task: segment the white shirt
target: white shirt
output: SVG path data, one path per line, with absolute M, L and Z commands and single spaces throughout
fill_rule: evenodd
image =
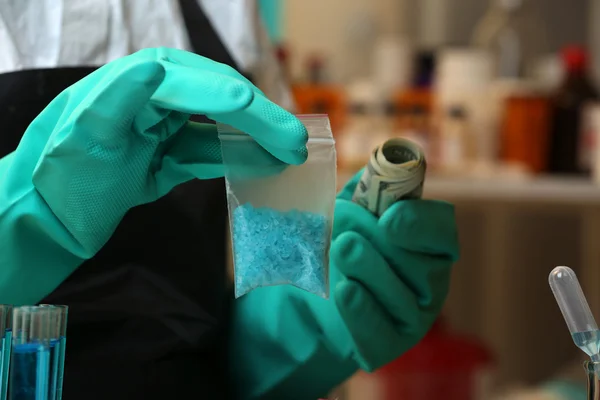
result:
M 0 73 L 39 68 L 52 68 L 74 66 L 99 66 L 144 48 L 160 46 L 190 50 L 190 44 L 178 0 L 0 0 Z M 289 109 L 293 108 L 289 89 L 282 79 L 282 75 L 274 55 L 264 27 L 258 15 L 256 0 L 196 0 L 209 19 L 224 45 L 240 68 L 254 76 L 257 84 L 274 101 Z

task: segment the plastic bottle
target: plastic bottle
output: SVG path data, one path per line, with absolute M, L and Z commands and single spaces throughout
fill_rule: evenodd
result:
M 581 124 L 585 107 L 599 98 L 598 94 L 588 75 L 587 66 L 587 55 L 584 49 L 578 46 L 568 46 L 562 52 L 563 63 L 566 74 L 560 87 L 553 97 L 553 110 L 550 143 L 549 170 L 553 173 L 570 174 L 582 174 L 588 172 L 590 166 L 581 162 L 580 157 L 584 158 L 579 145 L 582 139 Z
M 395 136 L 399 136 L 407 138 L 416 142 L 423 148 L 428 158 L 428 165 L 430 156 L 429 152 L 430 130 L 428 113 L 424 106 L 417 105 L 404 108 L 397 113 L 397 122 L 395 125 Z
M 494 123 L 494 116 L 490 107 L 490 99 L 493 80 L 493 58 L 489 52 L 475 49 L 451 49 L 442 51 L 439 66 L 436 70 L 435 95 L 436 100 L 433 116 L 433 120 L 435 124 L 435 150 L 438 167 L 443 173 L 444 165 L 444 141 L 456 142 L 445 133 L 448 125 L 452 125 L 457 118 L 452 118 L 449 110 L 456 107 L 462 108 L 467 117 L 457 119 L 467 123 L 468 130 L 474 133 L 468 137 L 470 141 L 476 141 L 477 147 L 474 151 L 479 165 L 487 164 L 493 166 L 496 160 L 496 153 L 494 145 L 497 141 L 497 132 L 493 129 Z
M 347 92 L 348 104 L 349 104 L 347 121 L 337 139 L 338 158 L 341 166 L 346 172 L 356 172 L 365 166 L 368 162 L 373 146 L 383 131 L 385 119 L 384 120 L 378 101 L 377 90 L 371 82 L 367 81 L 358 81 L 350 85 Z
M 447 172 L 460 172 L 467 164 L 469 154 L 468 153 L 469 136 L 468 117 L 466 110 L 459 106 L 453 106 L 448 109 L 446 116 L 443 121 L 440 133 L 439 149 L 441 165 L 441 168 Z
M 340 163 L 345 170 L 354 172 L 359 170 L 368 161 L 369 153 L 367 149 L 369 149 L 372 141 L 373 119 L 369 112 L 367 104 L 360 102 L 352 102 L 349 106 L 349 112 L 347 124 L 341 136 L 338 140 L 338 150 L 340 153 Z
M 517 21 L 523 4 L 523 0 L 495 0 L 490 3 L 488 11 L 477 25 L 472 40 L 475 45 L 487 49 L 493 53 L 495 57 L 496 69 L 496 76 L 503 78 L 516 78 L 521 76 L 523 72 L 523 46 L 521 34 L 519 31 Z

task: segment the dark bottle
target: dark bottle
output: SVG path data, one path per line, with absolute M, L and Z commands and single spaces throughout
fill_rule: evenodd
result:
M 326 71 L 325 60 L 321 56 L 317 55 L 311 55 L 307 60 L 306 64 L 306 68 L 307 78 L 308 82 L 313 85 L 324 85 L 327 79 L 326 76 Z
M 415 67 L 414 81 L 413 83 L 415 87 L 420 88 L 430 88 L 433 82 L 435 71 L 436 64 L 435 53 L 431 51 L 421 51 L 417 56 L 415 62 L 416 66 Z
M 582 48 L 575 46 L 569 46 L 562 51 L 562 56 L 565 72 L 565 77 L 559 89 L 553 99 L 552 129 L 550 139 L 549 172 L 563 174 L 587 174 L 586 168 L 581 167 L 579 161 L 579 143 L 581 139 L 581 125 L 584 107 L 598 98 L 598 94 L 588 75 L 587 66 L 587 54 Z

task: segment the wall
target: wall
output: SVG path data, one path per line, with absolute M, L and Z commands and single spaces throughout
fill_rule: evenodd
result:
M 285 39 L 291 47 L 293 60 L 291 68 L 294 78 L 302 77 L 303 70 L 303 60 L 312 52 L 321 52 L 327 56 L 331 66 L 332 78 L 337 81 L 345 80 L 349 75 L 360 75 L 366 73 L 369 67 L 368 58 L 361 53 L 369 43 L 370 32 L 387 33 L 399 33 L 406 29 L 403 19 L 406 0 L 287 0 L 284 13 Z M 376 24 L 369 27 L 370 21 Z
M 592 57 L 594 77 L 596 78 L 596 82 L 600 82 L 600 0 L 590 0 L 590 11 L 588 17 L 588 27 L 589 25 L 588 35 L 590 48 L 593 50 Z
M 486 10 L 488 2 L 482 0 L 286 0 L 284 14 L 284 37 L 293 52 L 292 73 L 295 78 L 302 77 L 302 62 L 308 54 L 316 51 L 328 55 L 333 79 L 339 81 L 366 74 L 369 69 L 369 32 L 389 34 L 408 34 L 420 45 L 429 47 L 441 45 L 462 45 L 467 43 L 476 23 Z M 594 43 L 600 44 L 600 29 L 591 23 L 588 14 L 597 15 L 596 21 L 600 21 L 600 5 L 590 14 L 592 2 L 600 4 L 600 0 L 579 0 L 568 2 L 561 0 L 526 0 L 523 13 L 526 51 L 530 53 L 538 47 L 544 52 L 558 50 L 562 45 L 572 42 L 588 43 L 588 25 L 594 26 L 597 38 Z M 531 21 L 536 20 L 543 25 L 535 34 Z M 369 18 L 375 26 L 368 27 Z

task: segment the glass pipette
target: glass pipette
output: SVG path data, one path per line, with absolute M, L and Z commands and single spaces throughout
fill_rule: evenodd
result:
M 600 334 L 598 327 L 590 309 L 574 271 L 566 266 L 558 266 L 549 274 L 549 283 L 569 330 L 576 345 L 589 356 L 593 362 L 600 362 Z

